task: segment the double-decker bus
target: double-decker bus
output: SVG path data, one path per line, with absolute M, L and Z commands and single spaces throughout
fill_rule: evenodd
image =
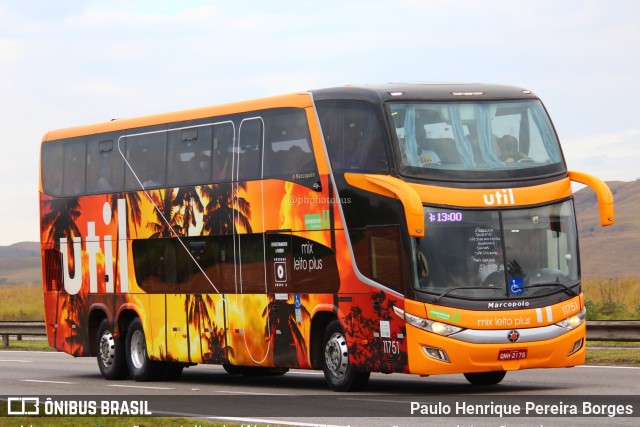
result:
M 614 223 L 612 194 L 602 181 L 587 174 L 568 171 L 554 128 L 540 100 L 528 90 L 509 86 L 472 84 L 381 85 L 377 86 L 345 86 L 47 132 L 42 142 L 40 194 L 43 288 L 49 345 L 75 356 L 95 356 L 104 378 L 142 381 L 177 378 L 185 368 L 197 364 L 220 364 L 231 374 L 283 374 L 290 368 L 322 369 L 329 387 L 340 392 L 364 388 L 371 372 L 427 375 L 461 373 L 473 384 L 498 384 L 508 371 L 532 368 L 572 367 L 585 362 L 585 303 L 581 292 L 578 242 L 571 184 L 572 180 L 591 186 L 597 194 L 602 226 Z

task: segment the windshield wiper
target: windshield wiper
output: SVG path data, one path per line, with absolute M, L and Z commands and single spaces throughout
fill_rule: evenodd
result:
M 457 290 L 462 290 L 481 289 L 486 290 L 490 289 L 494 290 L 499 288 L 495 288 L 484 286 L 476 286 L 474 287 L 456 287 L 447 289 L 446 291 L 436 297 L 433 301 L 433 303 L 437 303 L 442 298 L 451 292 Z
M 456 287 L 447 289 L 446 291 L 439 295 L 434 298 L 433 303 L 437 303 L 444 297 L 450 293 L 457 290 L 470 290 L 474 289 L 491 290 L 497 290 L 500 288 L 496 288 L 484 286 L 477 286 L 473 287 Z M 566 292 L 572 296 L 578 296 L 578 293 L 577 293 L 569 287 L 563 284 L 559 283 L 548 283 L 544 284 L 539 284 L 529 285 L 524 287 L 525 289 L 534 288 L 557 286 L 562 287 Z
M 550 283 L 540 284 L 528 285 L 524 287 L 525 289 L 534 288 L 547 287 L 554 286 L 559 286 L 563 288 L 566 292 L 572 296 L 578 296 L 578 293 L 577 293 L 569 287 L 561 283 L 557 282 L 555 283 Z M 575 286 L 577 285 L 572 285 Z

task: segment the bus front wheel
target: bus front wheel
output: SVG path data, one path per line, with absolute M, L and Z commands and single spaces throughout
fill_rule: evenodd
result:
M 97 360 L 100 371 L 104 378 L 110 380 L 115 380 L 124 379 L 128 375 L 124 344 L 121 338 L 115 336 L 111 326 L 107 319 L 103 319 L 99 326 L 97 334 L 97 350 L 98 348 Z
M 369 380 L 370 372 L 357 371 L 354 366 L 349 363 L 349 350 L 346 341 L 345 335 L 339 320 L 333 320 L 328 326 L 325 332 L 324 339 L 324 353 L 322 366 L 325 378 L 330 388 L 336 391 L 355 391 L 363 389 Z
M 151 381 L 155 379 L 159 376 L 162 366 L 157 362 L 153 361 L 148 358 L 146 347 L 146 341 L 144 331 L 140 318 L 135 318 L 131 323 L 127 331 L 125 348 L 126 350 L 126 361 L 132 378 L 136 381 Z
M 506 371 L 493 371 L 491 372 L 465 373 L 464 375 L 468 382 L 474 385 L 494 385 L 500 383 L 506 375 Z

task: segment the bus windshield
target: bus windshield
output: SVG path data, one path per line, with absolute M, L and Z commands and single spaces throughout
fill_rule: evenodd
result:
M 562 165 L 562 156 L 554 130 L 541 103 L 536 100 L 516 100 L 518 101 L 486 102 L 439 103 L 430 102 L 388 103 L 388 109 L 395 132 L 398 156 L 402 173 L 419 177 L 435 176 L 447 171 L 480 172 L 486 176 L 487 171 L 519 171 L 545 166 L 552 172 Z
M 579 283 L 576 224 L 571 200 L 556 204 L 534 208 L 501 210 L 457 210 L 425 207 L 425 238 L 416 239 L 416 285 L 419 290 L 451 297 L 478 299 L 540 296 L 563 291 L 574 292 L 569 289 Z

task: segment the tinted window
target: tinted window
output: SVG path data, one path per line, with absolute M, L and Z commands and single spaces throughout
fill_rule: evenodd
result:
M 124 172 L 124 163 L 117 147 L 117 135 L 113 134 L 102 134 L 88 137 L 87 146 L 87 175 L 86 190 L 93 193 L 100 192 L 117 191 L 123 188 Z
M 169 159 L 167 170 L 168 175 L 167 177 L 169 185 L 174 186 L 179 186 L 187 184 L 195 184 L 206 183 L 210 181 L 212 161 L 212 127 L 209 125 L 199 126 L 183 127 L 168 131 Z
M 323 133 L 332 167 L 334 171 L 353 171 L 387 173 L 388 167 L 388 161 L 383 142 L 384 129 L 373 105 L 369 103 L 360 101 L 318 101 L 317 107 Z
M 133 244 L 134 260 L 136 279 L 140 287 L 148 293 L 178 292 L 183 293 L 201 292 L 206 293 L 235 293 L 233 245 L 232 236 L 200 236 L 198 237 L 182 237 L 181 242 L 176 238 L 158 239 L 144 239 L 134 240 Z
M 311 144 L 305 111 L 301 109 L 284 109 L 265 113 L 264 117 L 265 125 L 264 170 L 264 177 L 280 177 L 291 179 L 294 174 L 304 174 L 316 171 L 315 162 Z
M 55 141 L 53 142 L 48 142 L 42 145 L 42 179 L 44 192 L 55 195 L 62 195 L 62 180 L 63 170 L 64 150 L 63 141 Z
M 262 160 L 261 158 L 263 135 L 263 122 L 261 118 L 250 118 L 242 121 L 240 125 L 239 134 L 238 167 L 237 179 L 240 181 L 244 180 L 261 179 Z
M 213 158 L 212 177 L 214 182 L 222 182 L 231 181 L 233 157 L 233 148 L 235 137 L 235 127 L 232 121 L 228 121 L 213 124 Z
M 377 226 L 353 231 L 350 235 L 352 240 L 354 253 L 358 267 L 361 273 L 377 282 L 395 290 L 400 293 L 404 292 L 403 276 L 402 275 L 403 265 L 401 251 L 401 232 L 399 226 Z
M 129 165 L 126 172 L 125 184 L 127 189 L 141 189 L 140 184 L 144 188 L 160 187 L 165 184 L 166 154 L 166 146 L 167 132 L 162 131 L 157 132 L 158 129 L 151 129 L 145 128 L 145 133 L 131 135 L 122 138 L 120 144 L 125 146 L 125 156 Z
M 84 192 L 85 184 L 86 149 L 86 146 L 83 140 L 81 139 L 66 144 L 64 152 L 64 166 L 63 189 L 64 195 L 79 195 Z
M 264 234 L 256 233 L 254 234 L 240 234 L 236 236 L 237 242 L 237 248 L 239 248 L 240 256 L 236 261 L 240 269 L 240 274 L 238 277 L 239 293 L 263 293 L 266 291 L 265 284 L 265 269 L 264 246 Z

